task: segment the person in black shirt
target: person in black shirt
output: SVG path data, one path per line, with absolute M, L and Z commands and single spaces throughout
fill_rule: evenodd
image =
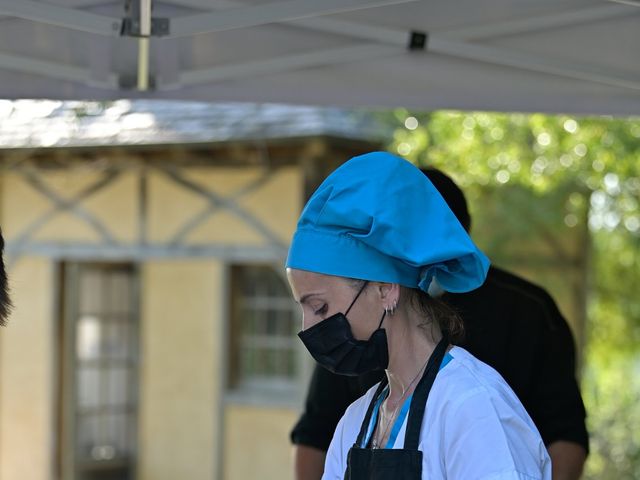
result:
M 492 266 L 484 284 L 476 290 L 462 294 L 442 293 L 442 298 L 462 316 L 465 328 L 465 339 L 460 345 L 499 372 L 515 392 L 537 426 L 552 459 L 554 480 L 572 480 L 580 478 L 589 447 L 588 435 L 585 424 L 586 413 L 575 375 L 575 344 L 569 327 L 551 296 L 542 288 L 513 274 Z M 372 372 L 359 377 L 349 377 L 336 375 L 316 365 L 309 387 L 304 411 L 291 433 L 291 440 L 295 447 L 295 477 L 301 480 L 313 480 L 321 478 L 325 455 L 337 424 L 347 407 L 381 379 L 385 372 Z M 471 223 L 464 194 L 448 176 L 435 169 L 422 170 L 438 190 L 463 226 L 469 232 Z

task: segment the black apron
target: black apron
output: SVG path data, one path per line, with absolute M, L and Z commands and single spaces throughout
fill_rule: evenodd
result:
M 347 465 L 344 480 L 422 480 L 422 453 L 418 448 L 421 428 L 428 396 L 446 352 L 449 341 L 444 337 L 436 347 L 429 360 L 424 373 L 415 390 L 411 401 L 405 436 L 403 449 L 373 449 L 360 447 L 366 435 L 376 401 L 387 383 L 386 377 L 382 380 L 373 397 L 367 411 L 355 444 L 348 452 Z

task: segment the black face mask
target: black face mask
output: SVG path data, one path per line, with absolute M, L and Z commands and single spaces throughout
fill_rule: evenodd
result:
M 366 286 L 366 282 L 358 293 L 345 313 L 337 313 L 306 330 L 297 334 L 314 359 L 320 364 L 333 373 L 350 376 L 355 376 L 375 370 L 387 369 L 388 364 L 388 350 L 386 334 L 385 330 L 380 328 L 386 312 L 382 316 L 379 326 L 372 334 L 368 340 L 356 340 L 353 336 L 350 326 L 346 316 Z

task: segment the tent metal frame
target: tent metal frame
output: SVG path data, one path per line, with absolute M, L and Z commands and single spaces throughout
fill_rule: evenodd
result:
M 306 68 L 341 64 L 393 55 L 406 48 L 413 32 L 382 28 L 326 17 L 331 14 L 348 12 L 389 5 L 416 2 L 411 0 L 291 0 L 255 6 L 232 0 L 223 0 L 215 3 L 219 10 L 214 10 L 205 2 L 194 0 L 181 0 L 167 3 L 205 10 L 201 13 L 168 19 L 168 30 L 158 30 L 142 37 L 161 35 L 165 38 L 178 38 L 278 23 L 311 31 L 340 35 L 363 42 L 350 46 L 277 56 L 257 61 L 223 64 L 201 69 L 179 70 L 177 58 L 161 71 L 162 83 L 151 75 L 148 85 L 138 87 L 142 90 L 150 87 L 163 91 L 215 82 L 260 76 Z M 610 0 L 609 4 L 592 6 L 560 12 L 548 12 L 522 19 L 502 21 L 445 31 L 421 32 L 428 35 L 427 51 L 431 53 L 575 79 L 640 91 L 640 80 L 629 73 L 591 64 L 574 62 L 476 43 L 505 35 L 513 35 L 553 28 L 568 27 L 584 23 L 640 14 L 640 10 L 625 2 Z M 115 18 L 83 11 L 81 1 L 76 9 L 30 0 L 0 0 L 0 14 L 53 25 L 103 36 L 117 37 L 124 33 L 123 23 L 131 18 Z M 91 59 L 89 67 L 59 63 L 0 52 L 0 63 L 5 69 L 44 76 L 56 80 L 79 82 L 112 91 L 132 86 L 131 78 L 118 78 L 108 66 Z M 139 65 L 148 64 L 148 40 L 140 44 Z M 163 54 L 177 57 L 177 50 L 168 44 Z M 92 59 L 106 59 L 105 55 L 92 55 Z M 138 76 L 149 71 L 139 68 Z M 150 12 L 151 0 L 139 0 L 146 2 Z

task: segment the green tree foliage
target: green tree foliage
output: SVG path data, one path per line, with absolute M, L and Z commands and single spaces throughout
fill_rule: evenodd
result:
M 588 411 L 592 450 L 587 466 L 586 479 L 631 479 L 640 476 L 640 408 L 636 405 L 640 395 L 640 119 L 588 118 L 534 114 L 515 114 L 448 112 L 417 114 L 399 110 L 394 112 L 395 136 L 389 148 L 421 166 L 432 165 L 450 174 L 465 189 L 472 212 L 474 238 L 496 263 L 516 269 L 547 287 L 564 302 L 563 310 L 572 321 L 579 349 L 584 359 L 582 371 L 583 392 Z

